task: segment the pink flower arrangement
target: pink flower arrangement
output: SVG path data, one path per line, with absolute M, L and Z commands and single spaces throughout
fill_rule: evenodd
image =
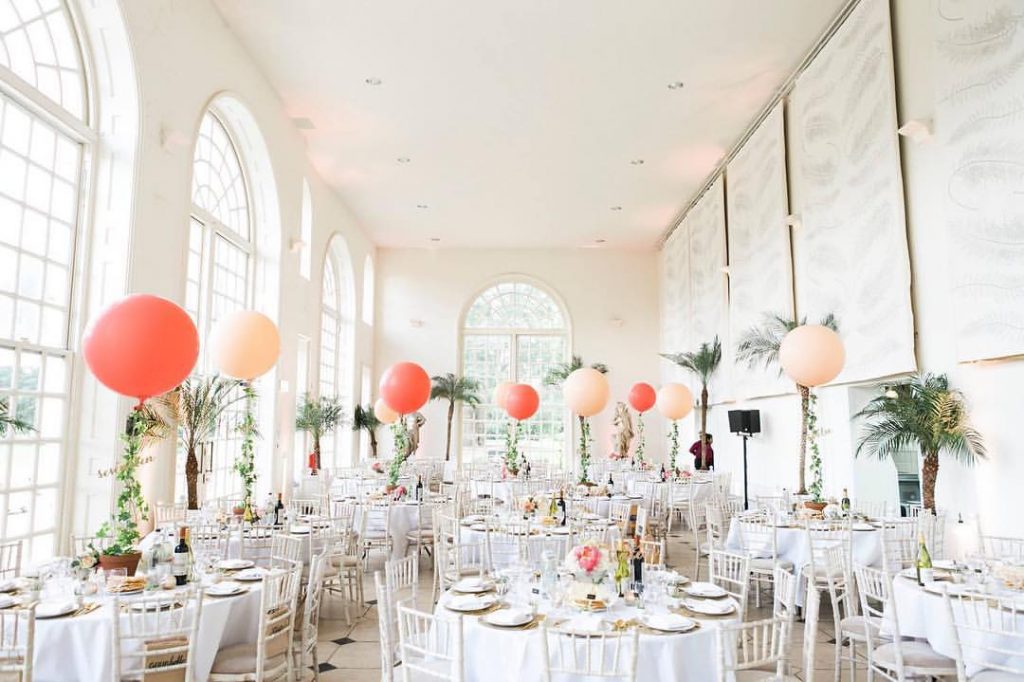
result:
M 690 478 L 692 477 L 692 473 L 688 470 L 684 470 L 677 472 L 679 477 L 682 478 Z
M 532 497 L 528 497 L 523 500 L 521 504 L 523 513 L 527 515 L 534 513 L 537 509 L 537 505 L 536 500 Z
M 609 570 L 610 564 L 607 552 L 599 546 L 594 544 L 584 544 L 573 547 L 565 558 L 564 565 L 568 570 L 578 575 L 582 573 L 589 577 L 601 574 Z
M 379 474 L 384 474 L 384 468 L 383 464 L 379 461 L 375 461 L 371 466 L 371 470 Z
M 400 485 L 392 491 L 393 499 L 396 500 L 400 500 L 407 495 L 407 490 L 404 485 Z
M 608 457 L 610 461 L 620 461 L 628 459 L 628 455 L 615 452 L 611 452 Z

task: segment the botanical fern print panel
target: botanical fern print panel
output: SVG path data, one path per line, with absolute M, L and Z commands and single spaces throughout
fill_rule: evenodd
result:
M 727 278 L 723 270 L 727 263 L 724 194 L 724 180 L 719 176 L 683 220 L 689 231 L 690 282 L 692 299 L 692 308 L 689 345 L 685 350 L 695 350 L 703 343 L 710 343 L 717 334 L 723 348 L 723 358 L 713 384 L 712 402 L 731 397 L 730 380 L 732 356 L 728 330 L 728 299 Z
M 836 314 L 848 357 L 838 382 L 867 380 L 915 369 L 913 322 L 910 294 L 910 273 L 896 121 L 889 0 L 863 0 L 796 83 L 791 99 L 791 152 L 795 205 L 803 226 L 794 233 L 795 282 L 798 314 L 815 320 L 830 312 Z
M 944 168 L 945 216 L 952 240 L 950 269 L 958 324 L 957 346 L 958 358 L 964 361 L 1024 354 L 1024 205 L 1020 197 L 1024 182 L 1024 36 L 1024 4 L 1017 0 L 939 0 L 936 6 L 939 89 L 936 111 L 936 130 L 946 161 Z
M 734 339 L 748 329 L 761 323 L 765 314 L 779 314 L 790 318 L 793 313 L 793 293 L 789 230 L 786 220 L 788 213 L 782 105 L 777 105 L 729 164 L 726 173 L 729 259 L 729 328 Z M 780 394 L 792 391 L 792 384 L 778 376 L 774 370 L 753 369 L 733 364 L 733 387 L 738 399 Z
M 661 351 L 670 353 L 685 351 L 688 347 L 688 331 L 690 327 L 689 238 L 685 225 L 680 224 L 663 246 L 661 254 L 661 287 Z M 683 371 L 668 361 L 661 361 L 661 379 L 665 381 L 686 382 L 688 378 Z

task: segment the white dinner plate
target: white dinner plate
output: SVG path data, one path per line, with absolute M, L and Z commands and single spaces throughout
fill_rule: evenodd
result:
M 0 609 L 5 609 L 14 606 L 20 602 L 12 596 L 8 594 L 0 594 Z
M 568 535 L 572 532 L 570 528 L 566 526 L 555 526 L 548 528 L 548 532 L 555 535 Z
M 601 520 L 601 517 L 599 515 L 591 513 L 585 513 L 581 515 L 582 520 L 594 521 Z
M 696 621 L 678 614 L 656 614 L 652 615 L 646 615 L 641 618 L 641 622 L 648 627 L 657 630 L 667 632 L 685 632 L 694 629 L 697 625 Z
M 224 581 L 226 582 L 216 583 L 206 588 L 206 594 L 213 596 L 230 596 L 238 594 L 244 591 L 245 589 L 242 585 L 234 581 Z
M 470 530 L 484 532 L 488 530 L 486 524 L 480 523 L 475 523 L 470 526 Z
M 502 627 L 515 627 L 523 625 L 530 622 L 533 618 L 532 612 L 524 609 L 510 608 L 506 608 L 484 615 L 481 620 L 491 625 Z
M 48 602 L 42 602 L 37 605 L 35 612 L 35 618 L 40 619 L 55 618 L 75 612 L 78 608 L 73 601 L 50 601 Z
M 858 522 L 851 525 L 852 530 L 857 531 L 870 531 L 877 530 L 877 528 L 869 523 L 863 522 Z
M 711 598 L 720 598 L 726 596 L 727 592 L 721 587 L 711 583 L 703 582 L 694 582 L 682 588 L 684 593 L 694 597 Z
M 689 582 L 689 578 L 673 570 L 664 570 L 662 571 L 647 571 L 648 574 L 654 573 L 664 578 L 667 583 L 673 585 L 680 585 Z
M 256 565 L 252 560 L 238 559 L 226 559 L 219 561 L 216 565 L 216 567 L 221 570 L 238 570 L 250 568 Z
M 731 613 L 735 610 L 735 606 L 729 601 L 720 601 L 698 600 L 687 599 L 682 603 L 687 609 L 693 612 L 708 615 L 723 615 Z
M 290 529 L 291 534 L 302 535 L 309 534 L 311 531 L 311 527 L 308 525 L 293 525 Z
M 8 579 L 0 581 L 0 593 L 7 593 L 16 591 L 18 588 L 18 581 L 15 579 Z
M 253 582 L 262 580 L 266 573 L 265 569 L 258 567 L 254 567 L 239 571 L 233 577 L 235 580 Z
M 484 593 L 490 591 L 494 586 L 493 582 L 479 578 L 464 578 L 455 584 L 452 588 L 455 592 L 470 594 Z
M 472 612 L 482 610 L 494 605 L 497 601 L 497 597 L 493 595 L 460 595 L 452 598 L 447 602 L 446 607 L 450 610 L 458 612 Z

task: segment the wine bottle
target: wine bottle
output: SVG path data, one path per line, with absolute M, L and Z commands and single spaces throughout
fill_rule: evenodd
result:
M 841 500 L 841 508 L 844 513 L 848 513 L 851 508 L 851 501 L 849 497 L 847 488 L 843 488 L 843 496 Z
M 552 518 L 556 518 L 558 510 L 555 496 L 552 494 L 549 504 L 548 509 L 548 516 Z
M 187 540 L 187 526 L 181 526 L 178 531 L 178 543 L 174 549 L 172 563 L 172 575 L 174 576 L 176 585 L 183 586 L 188 582 L 191 561 L 190 560 L 191 552 Z
M 254 520 L 254 515 L 251 504 L 251 499 L 248 497 L 246 497 L 245 502 L 243 513 L 243 522 L 251 525 Z
M 916 565 L 917 580 L 918 584 L 923 586 L 925 581 L 931 582 L 932 564 L 931 558 L 925 543 L 924 533 L 919 533 L 918 543 L 919 549 Z
M 274 510 L 274 527 L 281 525 L 282 518 L 284 509 L 282 498 L 283 493 L 277 493 L 277 501 Z
M 415 501 L 422 501 L 423 497 L 423 485 L 421 476 L 417 476 L 417 483 L 415 489 Z
M 565 527 L 567 520 L 567 509 L 563 494 L 560 490 L 559 492 L 559 496 L 557 505 L 560 513 L 560 525 Z

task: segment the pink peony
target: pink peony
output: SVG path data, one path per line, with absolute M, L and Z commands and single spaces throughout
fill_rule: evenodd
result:
M 596 547 L 588 545 L 576 549 L 576 560 L 581 569 L 588 573 L 593 572 L 600 562 L 601 554 L 600 550 Z

